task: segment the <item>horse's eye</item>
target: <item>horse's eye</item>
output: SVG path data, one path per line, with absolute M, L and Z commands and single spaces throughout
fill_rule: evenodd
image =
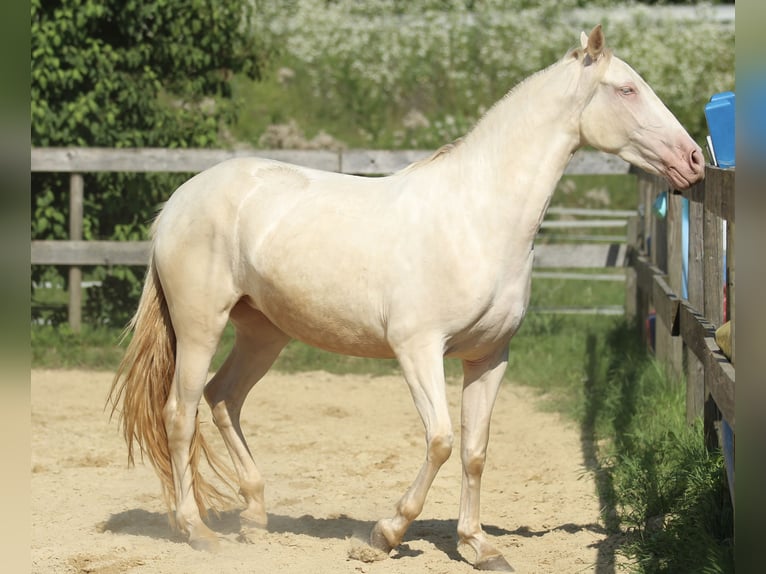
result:
M 625 96 L 631 95 L 636 93 L 636 90 L 631 86 L 623 86 L 619 88 L 620 93 Z

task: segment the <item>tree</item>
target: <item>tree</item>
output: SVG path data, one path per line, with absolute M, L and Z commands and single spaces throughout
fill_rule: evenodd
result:
M 208 147 L 221 145 L 220 128 L 233 121 L 235 110 L 230 81 L 236 73 L 257 79 L 264 54 L 253 32 L 253 3 L 248 0 L 31 0 L 31 140 L 33 146 L 182 147 Z M 178 176 L 126 174 L 86 175 L 85 238 L 126 239 L 146 238 L 147 228 L 158 206 L 180 181 Z M 39 239 L 65 239 L 68 205 L 65 178 L 55 174 L 32 174 L 32 238 Z M 127 300 L 111 311 L 91 308 L 97 319 L 123 322 L 136 302 L 142 269 L 102 272 L 105 280 L 102 290 L 117 289 Z M 56 272 L 39 267 L 33 271 L 33 279 Z M 93 292 L 91 301 L 116 299 L 108 294 Z

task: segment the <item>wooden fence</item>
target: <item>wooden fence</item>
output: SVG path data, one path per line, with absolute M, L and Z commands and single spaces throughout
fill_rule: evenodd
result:
M 711 447 L 719 444 L 722 428 L 728 427 L 735 433 L 735 310 L 736 290 L 734 229 L 735 225 L 735 171 L 707 166 L 705 180 L 682 193 L 669 191 L 666 183 L 659 178 L 639 173 L 639 215 L 631 219 L 629 225 L 629 269 L 627 281 L 626 315 L 639 318 L 643 337 L 647 336 L 645 318 L 655 311 L 655 355 L 680 379 L 685 373 L 687 400 L 687 420 L 703 415 L 706 443 Z M 731 358 L 725 356 L 715 340 L 715 329 L 723 324 L 725 318 L 731 321 Z M 661 217 L 653 204 L 661 192 L 668 192 L 666 216 Z M 733 448 L 723 440 L 731 487 L 733 484 Z M 684 243 L 688 254 L 687 279 L 683 277 Z M 685 218 L 688 223 L 688 242 L 684 241 Z M 684 200 L 688 201 L 688 216 L 684 215 Z M 684 282 L 688 293 L 684 298 Z
M 31 152 L 31 171 L 70 173 L 70 203 L 69 240 L 44 241 L 39 240 L 31 242 L 31 263 L 69 266 L 68 316 L 71 329 L 77 333 L 81 328 L 82 288 L 82 267 L 96 265 L 144 265 L 148 262 L 149 241 L 86 241 L 82 238 L 84 190 L 83 173 L 104 172 L 198 172 L 228 158 L 255 155 L 324 170 L 363 175 L 379 175 L 392 173 L 433 152 L 422 150 L 349 150 L 345 151 L 307 150 L 230 150 L 146 148 L 136 149 L 78 148 L 33 148 Z M 588 244 L 562 244 L 538 245 L 535 250 L 535 267 L 540 268 L 621 268 L 624 264 L 627 250 L 624 238 L 628 215 L 634 215 L 633 211 L 587 210 L 550 208 L 549 215 L 568 217 L 569 221 L 551 220 L 543 222 L 543 229 L 559 229 L 585 226 L 595 228 L 611 227 L 620 230 L 623 238 L 607 237 L 608 242 L 601 241 Z M 619 158 L 598 152 L 578 152 L 568 166 L 566 174 L 627 174 L 630 166 Z M 586 276 L 570 272 L 563 274 L 547 273 L 546 277 L 582 279 Z M 588 276 L 594 280 L 616 278 L 612 276 Z M 585 221 L 572 219 L 581 216 L 590 217 Z M 624 275 L 618 275 L 616 280 L 624 280 Z

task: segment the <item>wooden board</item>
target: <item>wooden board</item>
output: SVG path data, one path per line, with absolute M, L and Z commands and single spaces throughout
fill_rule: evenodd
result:
M 150 241 L 139 242 L 127 241 L 123 242 L 111 241 L 31 241 L 31 264 L 73 265 L 147 265 L 149 259 Z
M 76 265 L 144 265 L 148 264 L 150 242 L 146 241 L 32 241 L 31 250 L 31 264 Z M 583 245 L 569 244 L 567 245 L 542 245 L 535 248 L 535 267 L 599 268 L 604 267 L 623 267 L 625 258 L 626 246 L 622 244 Z
M 138 148 L 103 148 L 70 147 L 66 148 L 31 148 L 31 172 L 38 172 L 198 172 L 227 159 L 237 157 L 255 157 L 268 158 L 313 168 L 350 174 L 383 175 L 398 171 L 413 162 L 430 156 L 433 152 L 429 150 L 348 150 L 340 151 L 318 150 L 194 149 Z M 566 170 L 565 174 L 627 174 L 630 166 L 624 160 L 603 152 L 579 150 L 573 157 Z
M 538 268 L 552 267 L 581 268 L 624 267 L 627 249 L 625 244 L 611 243 L 613 244 L 562 244 L 554 245 L 548 244 L 536 245 L 534 249 L 535 255 L 534 266 Z
M 32 148 L 31 153 L 31 172 L 185 172 L 196 173 L 227 159 L 239 157 L 258 157 L 278 160 L 323 170 L 336 171 L 340 170 L 340 160 L 338 152 L 319 150 L 237 150 L 203 149 L 129 148 Z

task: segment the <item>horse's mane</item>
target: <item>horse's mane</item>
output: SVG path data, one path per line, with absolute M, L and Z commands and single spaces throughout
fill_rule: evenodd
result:
M 407 173 L 448 157 L 455 149 L 459 148 L 477 127 L 484 122 L 485 118 L 500 106 L 515 96 L 523 86 L 527 85 L 534 79 L 566 61 L 571 57 L 579 57 L 581 50 L 575 55 L 575 50 L 569 50 L 567 56 L 534 73 L 519 82 L 507 92 L 488 109 L 484 113 L 464 136 L 458 138 L 452 142 L 446 144 L 437 149 L 433 154 L 421 160 L 416 161 L 403 169 L 401 173 Z
M 401 173 L 406 173 L 434 162 L 448 155 L 456 148 L 462 144 L 465 136 L 462 136 L 449 143 L 445 144 L 439 148 L 432 154 L 425 158 L 412 163 L 403 169 Z

